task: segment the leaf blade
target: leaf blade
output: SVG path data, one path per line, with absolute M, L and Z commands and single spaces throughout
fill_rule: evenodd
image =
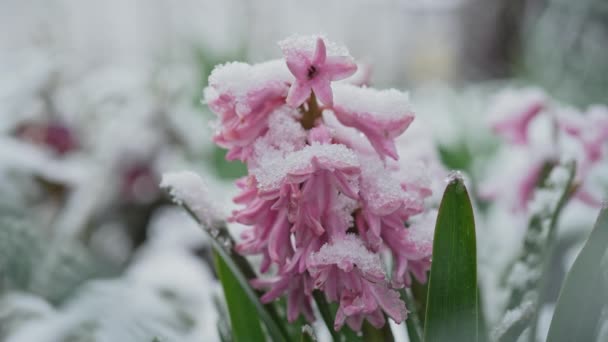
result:
M 605 259 L 608 246 L 608 208 L 603 208 L 589 237 L 583 248 L 577 257 L 563 284 L 550 326 L 547 341 L 592 341 L 596 339 L 597 328 L 601 315 L 602 308 L 607 305 L 608 291 L 608 282 L 605 276 L 594 266 L 599 265 L 601 260 Z
M 255 306 L 241 286 L 224 260 L 215 250 L 214 253 L 214 261 L 217 273 L 223 288 L 231 325 L 232 334 L 235 342 L 248 341 L 265 341 L 265 336 L 262 330 Z
M 434 238 L 432 262 L 428 287 L 428 294 L 424 333 L 424 340 L 429 342 L 442 341 L 477 341 L 477 291 L 476 250 L 475 225 L 471 203 L 462 179 L 456 178 L 448 184 L 442 199 L 438 215 Z

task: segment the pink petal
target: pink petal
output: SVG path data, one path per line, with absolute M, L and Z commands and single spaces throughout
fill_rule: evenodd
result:
M 331 81 L 335 81 L 344 79 L 354 74 L 357 70 L 357 64 L 350 57 L 338 56 L 328 56 L 324 65 L 323 66 L 323 72 L 326 73 Z
M 404 302 L 401 300 L 398 292 L 394 290 L 390 289 L 385 285 L 374 284 L 369 287 L 371 287 L 372 293 L 376 300 L 378 304 L 387 314 L 390 317 L 397 323 L 401 323 L 406 319 L 407 315 L 407 311 Z
M 286 101 L 289 106 L 296 108 L 303 104 L 307 100 L 311 93 L 311 88 L 309 84 L 296 80 L 290 87 Z
M 306 57 L 301 54 L 294 54 L 286 58 L 286 64 L 289 70 L 294 76 L 298 80 L 306 80 L 308 77 L 308 70 L 310 63 Z
M 329 106 L 333 106 L 333 95 L 330 83 L 327 79 L 317 77 L 312 83 L 312 88 L 316 96 L 324 105 Z
M 317 38 L 315 51 L 312 59 L 312 63 L 310 64 L 317 66 L 324 64 L 326 60 L 326 47 L 324 42 L 322 38 L 318 37 L 320 38 Z

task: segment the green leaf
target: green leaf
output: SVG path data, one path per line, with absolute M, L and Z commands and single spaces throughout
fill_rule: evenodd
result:
M 224 291 L 224 295 L 229 313 L 233 338 L 235 342 L 250 341 L 265 341 L 265 337 L 260 324 L 255 306 L 241 286 L 224 260 L 218 253 L 214 251 L 214 258 L 216 270 Z
M 475 226 L 473 212 L 468 194 L 462 179 L 454 178 L 448 185 L 444 193 L 439 210 L 434 237 L 432 262 L 428 288 L 428 295 L 424 333 L 424 338 L 426 342 L 463 341 L 478 341 L 477 323 L 477 287 Z
M 604 207 L 601 211 L 596 223 L 587 241 L 575 261 L 566 278 L 560 294 L 550 326 L 547 341 L 551 342 L 572 341 L 596 341 L 602 310 L 608 303 L 608 281 L 606 274 L 608 265 L 606 261 L 608 246 L 608 208 Z
M 409 311 L 408 316 L 405 322 L 406 324 L 406 331 L 408 335 L 410 342 L 422 342 L 422 323 L 420 322 L 420 318 L 418 314 L 419 310 L 416 300 L 410 289 L 401 289 L 401 295 L 404 300 Z

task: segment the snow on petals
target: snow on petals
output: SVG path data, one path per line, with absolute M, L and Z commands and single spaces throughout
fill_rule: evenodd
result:
M 281 60 L 277 60 L 253 65 L 237 62 L 228 63 L 215 67 L 209 78 L 209 85 L 204 91 L 205 101 L 213 112 L 218 115 L 218 121 L 215 125 L 216 129 L 213 139 L 216 144 L 229 149 L 228 159 L 245 161 L 252 155 L 251 144 L 267 130 L 267 118 L 274 110 L 283 105 L 292 78 Z
M 316 287 L 323 289 L 330 300 L 339 300 L 340 304 L 335 320 L 334 327 L 338 331 L 345 322 L 356 332 L 361 329 L 363 315 L 366 315 L 372 324 L 377 327 L 381 327 L 384 323 L 383 311 L 397 323 L 404 321 L 407 315 L 407 311 L 397 292 L 389 288 L 385 280 L 385 275 L 379 255 L 368 250 L 361 239 L 352 234 L 347 234 L 343 239 L 330 244 L 326 244 L 316 253 L 310 255 L 308 262 Z
M 392 89 L 379 91 L 374 89 L 346 84 L 337 84 L 333 87 L 335 94 L 335 102 L 333 109 L 338 120 L 346 126 L 354 127 L 365 135 L 378 153 L 382 156 L 386 155 L 396 160 L 398 156 L 394 139 L 399 136 L 407 129 L 414 119 L 414 115 L 410 109 L 409 102 L 409 96 L 405 93 Z
M 229 149 L 227 159 L 239 159 L 245 162 L 249 174 L 236 182 L 240 192 L 234 199 L 238 207 L 227 220 L 247 226 L 235 248 L 239 254 L 261 256 L 260 273 L 272 276 L 253 279 L 252 286 L 266 290 L 260 301 L 267 303 L 283 296 L 287 297 L 287 319 L 292 322 L 302 315 L 310 321 L 314 320 L 312 308 L 312 292 L 319 289 L 329 301 L 339 303 L 334 324 L 336 331 L 346 324 L 356 331 L 361 329 L 364 319 L 378 328 L 385 324 L 385 314 L 397 322 L 405 320 L 407 310 L 395 289 L 409 284 L 412 276 L 424 282 L 430 263 L 429 236 L 416 218 L 425 210 L 425 200 L 433 192 L 419 175 L 408 174 L 411 169 L 424 174 L 419 164 L 414 167 L 406 161 L 397 163 L 384 157 L 398 158 L 394 140 L 407 129 L 414 117 L 409 108 L 408 95 L 394 90 L 381 91 L 360 87 L 369 82 L 369 67 L 357 77 L 348 79 L 357 69 L 356 64 L 345 48 L 318 36 L 294 36 L 279 43 L 285 60 L 267 62 L 260 65 L 229 64 L 214 71 L 205 94 L 209 106 L 220 118 L 214 142 Z M 394 267 L 392 279 L 387 279 L 381 254 L 385 249 L 391 252 Z
M 354 74 L 358 67 L 345 48 L 339 47 L 332 43 L 327 47 L 324 37 L 312 36 L 292 36 L 279 43 L 289 69 L 295 77 L 295 82 L 290 86 L 287 102 L 291 107 L 298 107 L 306 101 L 313 91 L 318 99 L 325 105 L 331 106 L 333 102 L 333 96 L 330 82 L 344 79 Z

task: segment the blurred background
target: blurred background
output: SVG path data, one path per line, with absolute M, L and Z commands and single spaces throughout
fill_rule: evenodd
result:
M 211 144 L 210 113 L 199 100 L 213 65 L 234 60 L 258 62 L 281 55 L 275 42 L 294 33 L 325 33 L 331 40 L 344 42 L 355 58 L 372 66 L 372 85 L 410 89 L 416 113 L 426 121 L 446 167 L 474 170 L 475 158 L 492 153 L 496 143 L 483 128 L 490 93 L 511 85 L 537 85 L 558 101 L 581 109 L 608 99 L 608 2 L 604 0 L 348 0 L 257 0 L 109 0 L 105 1 L 33 0 L 1 0 L 0 9 L 0 341 L 176 341 L 215 341 L 226 326 L 220 288 L 215 280 L 206 237 L 184 212 L 174 207 L 157 186 L 162 172 L 190 168 L 213 180 L 214 197 L 230 211 L 230 198 L 235 192 L 231 182 L 246 172 L 241 164 L 224 162 L 224 152 Z M 566 256 L 581 238 L 572 232 L 562 247 Z

